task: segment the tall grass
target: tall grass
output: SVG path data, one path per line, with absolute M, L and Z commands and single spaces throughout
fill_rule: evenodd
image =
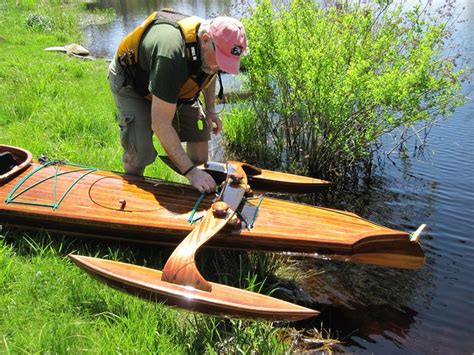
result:
M 3 336 L 4 346 L 12 351 L 64 353 L 68 351 L 103 352 L 111 351 L 144 353 L 153 351 L 158 344 L 164 348 L 181 352 L 185 348 L 175 338 L 184 335 L 174 329 L 184 325 L 185 317 L 179 316 L 178 312 L 156 304 L 149 303 L 107 288 L 92 279 L 68 262 L 65 255 L 73 249 L 84 248 L 64 239 L 53 239 L 45 235 L 40 238 L 30 238 L 26 235 L 14 234 L 7 238 L 14 238 L 10 242 L 3 240 L 0 245 L 0 256 L 2 291 L 0 302 L 3 311 L 0 316 L 0 332 Z M 89 243 L 88 248 L 98 248 Z M 160 336 L 158 329 L 165 330 Z M 193 334 L 184 334 L 191 338 Z

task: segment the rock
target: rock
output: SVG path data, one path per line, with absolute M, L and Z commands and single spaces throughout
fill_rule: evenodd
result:
M 90 52 L 87 49 L 80 45 L 74 43 L 70 44 L 69 44 L 62 47 L 61 46 L 49 47 L 44 50 L 49 51 L 53 51 L 67 53 L 65 54 L 76 56 L 84 56 L 82 57 L 88 56 Z
M 87 49 L 80 45 L 72 43 L 63 47 L 66 49 L 66 54 L 71 54 L 83 56 L 88 56 L 90 53 Z
M 278 298 L 280 298 L 289 302 L 307 305 L 310 306 L 316 302 L 313 297 L 303 289 L 299 287 L 297 283 L 291 280 L 279 279 L 278 282 L 274 285 L 275 289 L 274 294 Z

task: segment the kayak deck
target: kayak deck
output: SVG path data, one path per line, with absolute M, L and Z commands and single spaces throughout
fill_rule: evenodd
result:
M 190 186 L 153 179 L 131 177 L 118 173 L 106 171 L 91 171 L 86 174 L 77 167 L 66 165 L 51 165 L 38 170 L 18 188 L 17 193 L 26 190 L 13 201 L 0 204 L 0 222 L 26 227 L 43 228 L 63 233 L 159 244 L 178 245 L 194 227 L 188 220 L 200 195 Z M 345 255 L 349 260 L 387 266 L 410 268 L 422 267 L 424 260 L 424 254 L 418 242 L 410 240 L 409 234 L 375 224 L 352 213 L 311 206 L 264 197 L 257 210 L 258 199 L 247 201 L 242 212 L 247 211 L 253 221 L 251 230 L 244 225 L 239 230 L 223 229 L 209 242 L 210 246 L 249 250 L 276 251 Z M 5 201 L 23 178 L 33 170 L 39 168 L 39 163 L 33 163 L 28 169 L 0 186 L 0 200 Z M 196 218 L 210 208 L 214 196 L 205 196 L 195 213 Z M 61 203 L 55 207 L 46 206 L 58 201 L 64 195 Z M 59 172 L 64 174 L 53 178 Z

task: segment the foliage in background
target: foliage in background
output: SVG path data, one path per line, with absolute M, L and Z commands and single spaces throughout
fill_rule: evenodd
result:
M 260 129 L 256 129 L 257 125 L 256 121 L 255 112 L 252 106 L 245 102 L 237 102 L 225 115 L 225 129 L 224 131 L 226 154 L 237 160 L 245 160 L 253 163 L 258 166 L 274 166 L 278 164 L 279 158 L 272 155 L 272 149 L 268 144 L 267 135 L 267 131 Z
M 453 109 L 464 101 L 460 91 L 460 81 L 464 72 L 455 68 L 454 59 L 442 56 L 443 45 L 449 34 L 443 19 L 430 17 L 418 6 L 406 11 L 385 1 L 367 5 L 349 5 L 321 8 L 312 0 L 293 0 L 286 7 L 281 4 L 275 7 L 269 0 L 258 0 L 255 8 L 245 23 L 251 52 L 245 58 L 248 90 L 252 93 L 248 107 L 237 107 L 232 114 L 240 119 L 226 121 L 228 146 L 240 157 L 254 162 L 271 153 L 270 163 L 281 160 L 284 167 L 294 171 L 325 176 L 342 173 L 364 161 L 368 167 L 381 136 L 398 128 L 419 124 L 430 125 L 438 119 L 448 117 Z M 233 125 L 238 125 L 240 136 L 236 135 Z

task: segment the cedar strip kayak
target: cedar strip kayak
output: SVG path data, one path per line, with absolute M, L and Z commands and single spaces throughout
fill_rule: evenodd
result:
M 0 204 L 0 222 L 27 228 L 39 228 L 66 234 L 156 244 L 179 245 L 195 226 L 187 221 L 193 214 L 196 219 L 209 210 L 215 196 L 205 196 L 194 212 L 193 208 L 201 195 L 190 186 L 149 178 L 132 177 L 116 172 L 96 170 L 80 171 L 78 167 L 65 164 L 53 164 L 46 166 L 33 162 L 25 165 L 24 159 L 29 156 L 23 150 L 0 145 L 0 152 L 10 152 L 23 167 L 0 181 L 0 201 L 9 201 Z M 223 228 L 205 246 L 250 250 L 338 255 L 350 261 L 400 268 L 418 268 L 424 265 L 425 256 L 417 238 L 410 238 L 410 234 L 378 225 L 349 212 L 311 206 L 264 197 L 244 202 L 240 211 L 246 220 L 239 229 Z

